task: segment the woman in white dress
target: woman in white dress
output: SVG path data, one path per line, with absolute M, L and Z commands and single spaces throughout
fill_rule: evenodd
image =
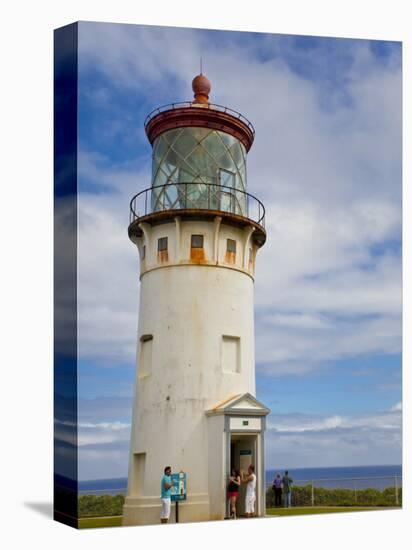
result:
M 256 476 L 254 472 L 254 465 L 250 465 L 248 468 L 248 473 L 242 472 L 242 482 L 247 483 L 246 489 L 245 500 L 245 517 L 253 517 L 255 513 L 256 489 Z

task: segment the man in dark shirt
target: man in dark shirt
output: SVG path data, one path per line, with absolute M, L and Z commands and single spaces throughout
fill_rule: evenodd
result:
M 289 475 L 288 471 L 286 470 L 284 475 L 282 479 L 283 488 L 284 502 L 285 507 L 291 507 L 291 496 L 293 480 Z
M 282 495 L 282 479 L 280 475 L 280 473 L 277 473 L 272 486 L 275 496 L 275 507 L 281 507 Z

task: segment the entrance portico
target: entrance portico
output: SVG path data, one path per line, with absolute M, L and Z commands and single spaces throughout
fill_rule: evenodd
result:
M 256 490 L 256 505 L 255 512 L 256 516 L 265 516 L 265 476 L 264 453 L 264 434 L 267 414 L 271 411 L 248 392 L 230 398 L 216 405 L 213 409 L 206 411 L 209 424 L 209 489 L 211 512 L 216 519 L 221 519 L 228 516 L 228 503 L 226 494 L 229 477 L 233 468 L 241 470 L 246 472 L 250 464 L 254 465 L 257 479 Z M 239 515 L 244 514 L 245 484 L 241 484 L 237 506 Z

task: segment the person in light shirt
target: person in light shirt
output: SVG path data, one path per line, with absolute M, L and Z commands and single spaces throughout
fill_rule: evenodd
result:
M 254 516 L 255 512 L 256 490 L 256 476 L 254 472 L 255 468 L 252 463 L 248 468 L 248 473 L 242 472 L 242 482 L 247 484 L 246 488 L 245 501 L 245 516 L 249 518 Z

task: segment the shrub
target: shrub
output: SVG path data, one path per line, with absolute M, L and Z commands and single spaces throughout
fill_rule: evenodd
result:
M 79 517 L 87 517 L 110 516 L 122 515 L 123 506 L 125 499 L 124 495 L 103 495 L 99 496 L 93 495 L 83 495 L 78 498 L 78 511 Z
M 395 487 L 388 487 L 383 490 L 379 490 L 374 488 L 360 489 L 330 488 L 318 487 L 314 487 L 314 505 L 319 506 L 396 506 L 396 492 Z M 312 505 L 312 487 L 310 484 L 303 486 L 294 486 L 292 490 L 292 506 L 300 507 Z M 271 486 L 266 490 L 266 507 L 274 507 L 274 492 Z M 398 503 L 402 506 L 402 488 L 398 488 Z

